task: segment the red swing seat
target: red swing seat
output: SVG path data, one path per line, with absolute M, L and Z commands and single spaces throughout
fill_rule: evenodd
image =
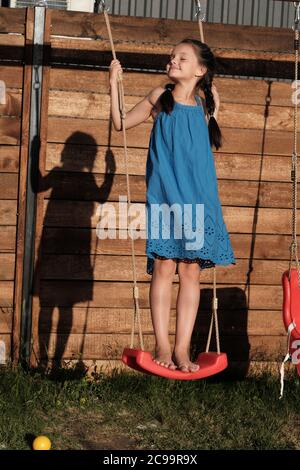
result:
M 297 372 L 300 377 L 300 289 L 298 283 L 298 277 L 297 268 L 291 268 L 291 279 L 289 279 L 289 270 L 285 271 L 282 276 L 283 296 L 283 321 L 287 332 L 290 332 L 289 351 L 292 361 L 297 367 Z
M 198 363 L 200 367 L 198 371 L 194 372 L 186 372 L 178 370 L 172 370 L 154 362 L 151 353 L 140 349 L 123 348 L 122 361 L 128 366 L 138 371 L 152 375 L 159 376 L 171 379 L 184 380 L 191 380 L 202 379 L 216 374 L 224 370 L 228 365 L 227 357 L 226 353 L 208 352 L 199 353 L 196 363 Z

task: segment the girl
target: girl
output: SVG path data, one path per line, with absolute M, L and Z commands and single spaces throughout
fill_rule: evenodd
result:
M 126 113 L 125 122 L 126 129 L 133 127 L 147 120 L 151 114 L 154 122 L 150 137 L 146 169 L 146 178 L 147 238 L 146 243 L 147 265 L 147 273 L 152 275 L 150 290 L 150 307 L 156 341 L 154 361 L 162 366 L 187 372 L 198 371 L 199 365 L 190 361 L 190 342 L 200 298 L 200 270 L 218 265 L 236 264 L 234 255 L 225 223 L 219 198 L 216 173 L 211 145 L 218 149 L 222 144 L 222 135 L 216 120 L 219 107 L 219 98 L 216 88 L 212 83 L 215 67 L 215 58 L 209 47 L 204 43 L 198 40 L 186 38 L 175 46 L 170 56 L 166 69 L 169 82 L 163 87 L 159 86 L 151 90 L 147 96 Z M 116 130 L 121 130 L 122 124 L 118 105 L 117 74 L 122 69 L 119 60 L 112 60 L 110 67 L 111 104 L 112 120 Z M 174 273 L 179 275 L 179 289 L 177 301 L 177 313 L 175 345 L 172 353 L 168 337 L 168 329 Z M 202 89 L 206 98 L 204 102 L 197 92 Z M 200 236 L 195 246 L 195 230 Z M 187 235 L 192 233 L 192 242 L 187 242 Z M 178 212 L 183 216 L 178 223 Z

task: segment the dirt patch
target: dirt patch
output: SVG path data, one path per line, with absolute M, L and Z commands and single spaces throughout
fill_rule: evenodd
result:
M 91 450 L 131 450 L 139 448 L 137 441 L 121 433 L 116 431 L 117 426 L 112 421 L 107 419 L 99 410 L 79 410 L 75 408 L 67 411 L 57 413 L 51 424 L 48 419 L 47 425 L 44 429 L 44 433 L 49 436 L 53 436 L 53 449 L 58 450 L 68 450 L 72 449 Z

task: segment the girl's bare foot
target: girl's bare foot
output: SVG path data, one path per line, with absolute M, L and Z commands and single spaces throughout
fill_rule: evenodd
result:
M 178 349 L 174 349 L 172 357 L 175 363 L 178 367 L 178 369 L 184 372 L 194 372 L 198 371 L 200 367 L 199 364 L 194 363 L 190 361 L 189 355 L 187 351 L 186 350 Z
M 166 349 L 160 349 L 156 348 L 155 351 L 155 355 L 153 359 L 153 361 L 162 366 L 168 368 L 174 371 L 177 367 L 174 363 L 172 359 L 170 350 Z

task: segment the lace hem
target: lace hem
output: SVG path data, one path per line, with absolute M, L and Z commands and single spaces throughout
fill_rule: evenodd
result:
M 210 268 L 219 265 L 236 264 L 227 228 L 222 218 L 221 221 L 214 221 L 210 215 L 206 215 L 205 220 L 205 240 L 201 250 L 193 250 L 189 249 L 189 257 L 187 257 L 187 251 L 185 248 L 185 242 L 188 241 L 184 236 L 183 239 L 173 239 L 173 232 L 171 237 L 166 238 L 161 237 L 152 239 L 147 231 L 146 249 L 147 259 L 147 273 L 152 275 L 154 264 L 154 258 L 163 259 L 173 259 L 176 263 L 176 275 L 178 272 L 178 261 L 189 263 L 193 263 L 197 262 L 202 269 Z M 159 230 L 159 235 L 161 235 L 161 230 L 160 223 L 155 223 L 154 227 Z
M 156 253 L 152 252 L 153 256 L 158 259 L 166 260 L 167 259 L 171 259 L 176 262 L 176 270 L 175 274 L 178 274 L 178 263 L 181 262 L 188 263 L 186 264 L 198 263 L 201 269 L 204 269 L 214 267 L 216 264 L 212 261 L 208 259 L 196 258 L 192 259 L 186 258 L 170 258 L 159 255 Z M 148 258 L 148 262 L 147 273 L 149 274 L 153 274 L 154 260 L 150 258 Z

